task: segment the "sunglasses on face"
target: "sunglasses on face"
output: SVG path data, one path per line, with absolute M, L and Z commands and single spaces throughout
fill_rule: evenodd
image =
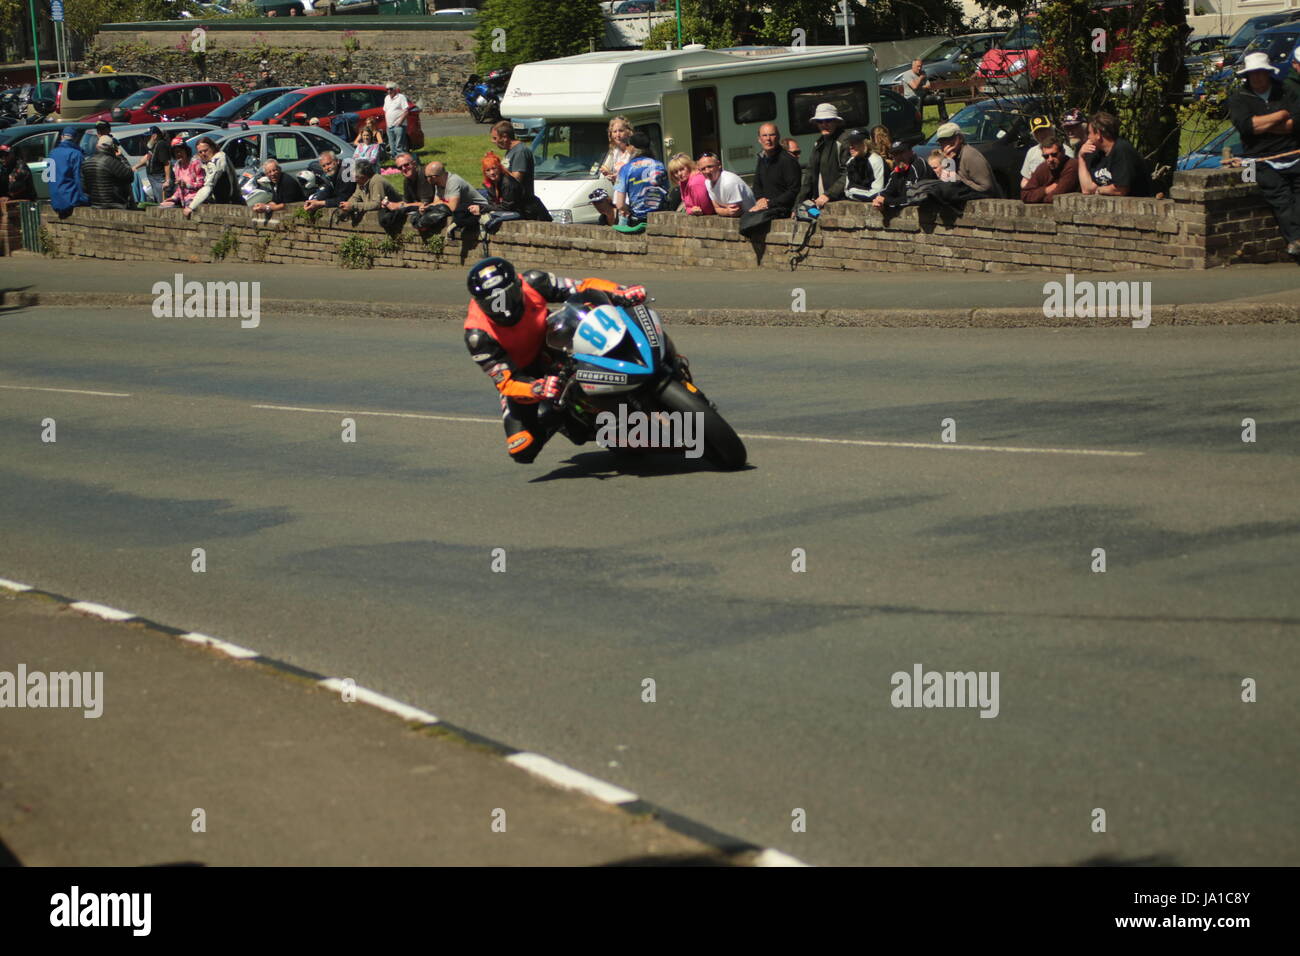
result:
M 413 164 L 409 163 L 397 163 L 397 168 L 402 170 L 409 169 L 413 168 Z

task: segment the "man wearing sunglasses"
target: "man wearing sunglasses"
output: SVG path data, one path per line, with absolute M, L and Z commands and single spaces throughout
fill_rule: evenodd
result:
M 436 198 L 436 191 L 434 185 L 422 172 L 414 156 L 407 151 L 397 155 L 395 164 L 402 176 L 402 184 L 403 196 L 401 201 L 385 201 L 383 207 L 386 213 L 381 215 L 381 223 L 386 228 L 399 226 L 403 217 L 408 218 L 419 228 L 419 217 L 427 211 Z
M 1079 192 L 1078 159 L 1066 156 L 1065 147 L 1053 133 L 1040 138 L 1042 161 L 1030 176 L 1021 192 L 1022 201 L 1027 204 L 1052 203 L 1055 197 L 1062 194 Z
M 703 176 L 709 196 L 717 215 L 725 217 L 736 218 L 749 211 L 755 202 L 754 194 L 748 185 L 737 174 L 722 169 L 720 158 L 712 153 L 706 152 L 701 154 L 697 162 L 697 170 Z

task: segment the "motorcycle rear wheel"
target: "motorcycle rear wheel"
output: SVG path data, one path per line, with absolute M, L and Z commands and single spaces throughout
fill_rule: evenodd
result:
M 673 380 L 665 387 L 660 396 L 660 401 L 668 412 L 702 413 L 704 428 L 704 456 L 710 463 L 723 470 L 735 470 L 743 467 L 747 461 L 747 453 L 744 443 L 729 424 L 702 396 L 694 386 Z

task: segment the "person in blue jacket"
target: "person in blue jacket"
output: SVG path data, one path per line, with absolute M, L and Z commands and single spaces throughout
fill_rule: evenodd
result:
M 51 206 L 61 218 L 65 218 L 78 206 L 89 206 L 90 202 L 81 182 L 81 168 L 84 156 L 76 141 L 80 135 L 76 127 L 68 126 L 63 129 L 59 143 L 47 156 L 47 173 L 49 177 Z

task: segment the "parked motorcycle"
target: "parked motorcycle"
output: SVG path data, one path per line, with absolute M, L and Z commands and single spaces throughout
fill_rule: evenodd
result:
M 604 292 L 591 290 L 575 295 L 548 318 L 546 345 L 549 353 L 559 361 L 566 384 L 554 405 L 567 419 L 561 431 L 579 444 L 600 434 L 602 413 L 625 417 L 633 411 L 655 416 L 664 413 L 701 416 L 703 457 L 721 470 L 735 470 L 744 466 L 748 455 L 741 439 L 694 382 L 688 365 L 665 335 L 658 314 L 647 305 L 617 307 Z
M 489 72 L 485 77 L 480 78 L 478 74 L 471 74 L 462 88 L 462 93 L 469 111 L 476 123 L 495 122 L 501 120 L 500 105 L 512 72 L 503 68 Z

